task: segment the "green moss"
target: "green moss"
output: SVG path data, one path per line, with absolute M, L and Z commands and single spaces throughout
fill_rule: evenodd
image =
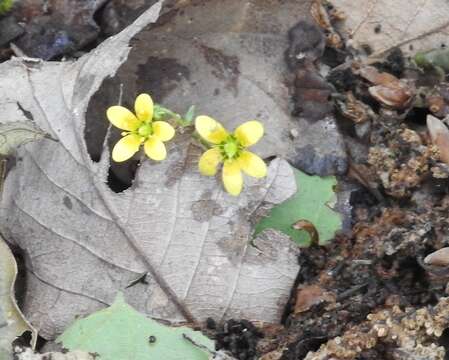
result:
M 14 0 L 0 0 L 0 15 L 2 15 L 9 11 L 11 8 L 13 4 Z

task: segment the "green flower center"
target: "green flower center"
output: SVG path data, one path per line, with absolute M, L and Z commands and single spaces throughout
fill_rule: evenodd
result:
M 149 124 L 142 124 L 138 129 L 137 131 L 138 135 L 143 136 L 141 137 L 146 137 L 152 134 L 153 132 L 152 126 Z
M 238 157 L 242 148 L 243 148 L 235 138 L 231 135 L 222 143 L 221 143 L 219 147 L 220 147 L 222 155 L 225 159 L 234 159 Z

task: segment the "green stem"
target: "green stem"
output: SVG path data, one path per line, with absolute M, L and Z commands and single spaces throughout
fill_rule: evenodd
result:
M 212 146 L 207 142 L 195 131 L 192 135 L 193 138 L 197 141 L 198 145 L 204 149 L 204 150 L 208 150 L 212 148 Z

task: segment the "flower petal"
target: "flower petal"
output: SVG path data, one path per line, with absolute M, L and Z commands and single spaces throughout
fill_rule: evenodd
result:
M 261 178 L 267 176 L 267 167 L 264 161 L 258 156 L 251 152 L 247 151 L 243 151 L 238 159 L 241 169 L 248 175 L 257 178 Z
M 237 161 L 227 161 L 224 163 L 222 177 L 225 189 L 230 194 L 235 196 L 239 195 L 242 189 L 243 185 L 243 178 L 240 169 L 240 167 Z
M 136 117 L 133 113 L 124 107 L 120 106 L 112 106 L 107 109 L 106 115 L 109 121 L 116 127 L 120 129 L 128 131 L 132 131 L 136 130 L 141 123 Z
M 250 121 L 246 122 L 241 125 L 235 130 L 234 134 L 237 139 L 243 147 L 248 147 L 258 142 L 262 137 L 264 133 L 264 129 L 262 123 L 255 121 Z
M 153 135 L 160 140 L 164 142 L 170 140 L 174 137 L 175 133 L 175 129 L 169 123 L 162 121 L 157 121 L 153 123 L 152 122 L 153 131 Z
M 166 148 L 164 144 L 161 140 L 156 137 L 152 136 L 144 143 L 144 149 L 147 156 L 154 160 L 159 161 L 163 160 L 165 159 L 167 154 L 166 152 Z
M 221 151 L 217 148 L 212 148 L 203 153 L 199 161 L 199 169 L 202 175 L 209 176 L 213 176 L 216 174 L 218 165 L 222 160 Z
M 150 95 L 143 93 L 145 94 L 141 94 L 136 98 L 135 103 L 135 111 L 138 118 L 141 122 L 149 122 L 153 119 L 154 105 L 153 101 Z
M 112 151 L 112 159 L 116 162 L 121 162 L 125 161 L 129 159 L 138 151 L 141 144 L 141 137 L 135 134 L 132 134 L 125 136 L 118 141 L 115 145 Z
M 197 117 L 195 121 L 195 128 L 201 137 L 207 141 L 214 144 L 218 144 L 224 141 L 228 137 L 228 133 L 223 127 L 220 123 L 210 117 L 202 115 Z

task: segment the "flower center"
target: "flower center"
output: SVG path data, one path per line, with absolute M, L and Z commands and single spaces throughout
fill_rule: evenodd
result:
M 151 125 L 149 124 L 142 124 L 138 129 L 137 131 L 138 135 L 143 136 L 141 137 L 146 137 L 152 134 L 153 130 Z
M 222 152 L 223 157 L 227 159 L 232 159 L 236 158 L 239 154 L 240 149 L 241 147 L 237 140 L 234 137 L 230 136 L 225 141 L 221 146 Z

